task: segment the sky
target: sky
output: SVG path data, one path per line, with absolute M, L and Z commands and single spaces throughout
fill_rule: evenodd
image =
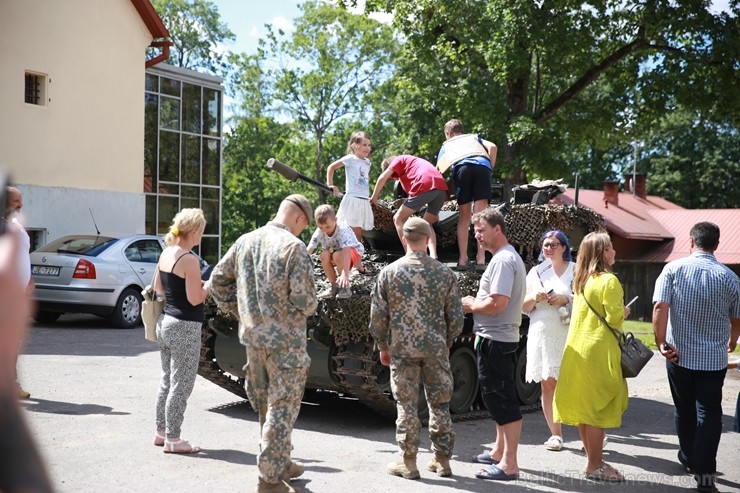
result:
M 210 0 L 217 6 L 222 22 L 225 22 L 236 37 L 235 43 L 225 44 L 224 48 L 233 52 L 250 54 L 255 52 L 259 39 L 266 33 L 264 25 L 271 24 L 275 29 L 292 30 L 293 22 L 301 13 L 299 6 L 305 0 Z M 390 21 L 390 16 L 382 14 L 371 14 L 372 18 L 386 23 Z M 358 0 L 357 11 L 362 11 L 365 4 L 364 0 Z
M 221 19 L 236 36 L 236 42 L 229 44 L 225 44 L 224 48 L 237 53 L 254 53 L 257 47 L 258 40 L 265 34 L 264 24 L 271 24 L 276 28 L 280 28 L 288 31 L 292 28 L 293 20 L 299 16 L 301 12 L 298 6 L 303 1 L 291 0 L 211 0 L 218 8 Z

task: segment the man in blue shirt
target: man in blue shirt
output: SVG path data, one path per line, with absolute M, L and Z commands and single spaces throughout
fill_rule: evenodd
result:
M 459 259 L 455 270 L 468 270 L 468 239 L 472 213 L 481 211 L 488 207 L 492 194 L 491 182 L 493 169 L 495 165 L 497 153 L 496 145 L 473 134 L 465 134 L 461 120 L 454 119 L 447 122 L 443 128 L 446 140 L 438 154 L 437 167 L 443 175 L 452 167 L 452 178 L 455 183 L 455 193 L 459 209 L 459 216 L 457 226 L 457 239 L 459 250 Z M 485 250 L 478 245 L 476 256 L 476 270 L 482 272 L 485 268 Z
M 679 442 L 678 460 L 687 470 L 694 473 L 698 492 L 715 493 L 716 457 L 722 429 L 722 389 L 727 367 L 727 352 L 733 352 L 740 332 L 740 281 L 737 275 L 717 260 L 713 254 L 719 243 L 720 231 L 717 225 L 707 222 L 694 224 L 690 232 L 690 244 L 692 253 L 689 257 L 668 263 L 657 280 L 653 297 L 654 306 L 652 319 L 656 345 L 665 358 L 669 383 L 675 407 L 674 420 Z

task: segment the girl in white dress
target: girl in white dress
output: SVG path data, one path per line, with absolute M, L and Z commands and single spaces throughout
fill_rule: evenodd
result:
M 551 435 L 544 445 L 549 450 L 558 451 L 562 449 L 562 424 L 553 422 L 553 409 L 552 404 L 570 320 L 570 308 L 572 300 L 572 286 L 574 267 L 568 238 L 560 230 L 549 230 L 542 237 L 542 249 L 539 259 L 541 263 L 530 270 L 526 282 L 527 288 L 522 310 L 530 319 L 527 346 L 526 382 L 540 382 L 542 390 L 541 397 L 542 407 Z
M 367 134 L 362 131 L 354 131 L 351 136 L 347 148 L 347 155 L 329 165 L 327 169 L 327 184 L 335 195 L 339 195 L 339 189 L 333 184 L 334 172 L 341 167 L 345 167 L 345 192 L 337 212 L 337 220 L 344 222 L 351 227 L 358 241 L 362 243 L 365 230 L 371 230 L 374 226 L 374 219 L 370 202 L 370 194 L 369 173 L 371 165 L 369 158 L 371 151 L 371 142 Z M 361 262 L 355 265 L 358 271 L 364 272 Z

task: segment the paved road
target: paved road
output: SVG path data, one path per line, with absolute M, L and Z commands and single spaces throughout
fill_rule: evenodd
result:
M 258 427 L 256 414 L 242 400 L 199 377 L 186 412 L 183 435 L 206 450 L 197 456 L 166 455 L 152 444 L 154 395 L 158 386 L 159 360 L 155 345 L 144 340 L 143 329 L 123 330 L 108 328 L 98 318 L 65 316 L 56 325 L 34 326 L 19 362 L 20 379 L 33 396 L 23 404 L 32 430 L 42 450 L 58 492 L 252 492 L 257 482 Z M 580 479 L 585 460 L 574 427 L 565 429 L 566 450 L 548 453 L 541 444 L 549 435 L 541 412 L 525 415 L 519 458 L 522 473 L 519 481 L 497 485 L 474 478 L 477 466 L 467 461 L 495 438 L 490 420 L 456 423 L 457 442 L 452 478 L 439 478 L 423 470 L 421 481 L 408 481 L 385 474 L 386 464 L 397 459 L 393 423 L 376 416 L 354 401 L 323 392 L 304 402 L 294 433 L 294 457 L 306 464 L 306 474 L 296 484 L 309 492 L 433 492 L 544 491 L 648 491 L 652 493 L 693 491 L 693 481 L 676 463 L 677 442 L 672 429 L 672 405 L 661 360 L 656 356 L 639 377 L 630 381 L 630 404 L 621 428 L 610 430 L 605 459 L 621 468 L 629 482 L 619 485 L 603 485 Z M 740 492 L 740 434 L 729 432 L 740 383 L 740 374 L 732 371 L 725 386 L 724 423 L 718 462 L 720 492 Z M 424 435 L 419 460 L 420 467 L 431 458 L 428 437 Z

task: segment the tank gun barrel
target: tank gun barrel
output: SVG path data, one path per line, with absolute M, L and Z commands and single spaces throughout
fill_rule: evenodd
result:
M 311 178 L 298 172 L 298 171 L 291 167 L 274 158 L 270 158 L 266 163 L 266 167 L 277 172 L 290 181 L 294 181 L 298 179 L 302 180 L 327 193 L 331 194 L 333 193 L 332 189 L 325 184 Z

